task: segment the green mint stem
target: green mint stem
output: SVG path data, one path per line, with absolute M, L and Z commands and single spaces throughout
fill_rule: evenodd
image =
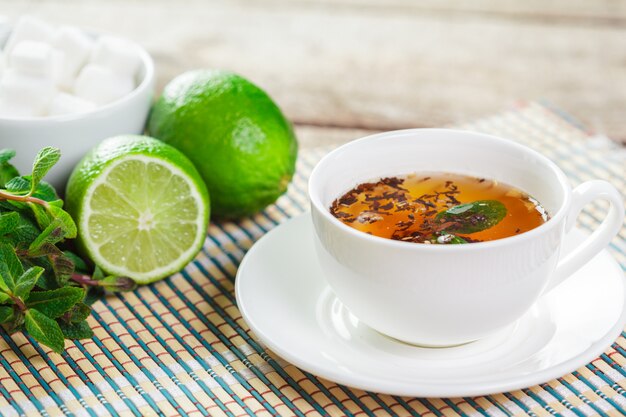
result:
M 48 202 L 38 198 L 29 195 L 21 196 L 11 194 L 0 191 L 0 199 L 17 201 L 20 202 L 29 202 L 41 205 L 48 208 Z

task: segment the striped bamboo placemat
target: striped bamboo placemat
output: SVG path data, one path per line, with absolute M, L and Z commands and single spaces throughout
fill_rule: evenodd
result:
M 598 359 L 573 373 L 548 383 L 509 393 L 471 398 L 406 398 L 366 392 L 338 385 L 305 372 L 277 357 L 260 343 L 245 325 L 235 304 L 233 289 L 237 266 L 246 252 L 258 238 L 287 218 L 307 210 L 306 182 L 313 165 L 328 149 L 302 152 L 296 177 L 289 191 L 278 203 L 253 217 L 234 223 L 212 223 L 203 250 L 185 270 L 165 280 L 124 295 L 113 295 L 95 304 L 90 323 L 95 332 L 95 338 L 68 344 L 65 354 L 57 355 L 21 334 L 8 335 L 0 329 L 0 415 L 87 416 L 120 415 L 125 416 L 176 415 L 245 416 L 296 415 L 367 416 L 400 415 L 457 415 L 480 416 L 525 415 L 626 416 L 626 332 Z M 538 150 L 554 160 L 569 176 L 573 185 L 592 178 L 602 178 L 613 182 L 626 196 L 626 151 L 600 136 L 593 136 L 565 115 L 535 102 L 461 127 L 515 139 Z M 579 219 L 581 228 L 594 228 L 607 208 L 600 203 L 589 207 Z M 613 242 L 609 250 L 626 270 L 626 227 Z

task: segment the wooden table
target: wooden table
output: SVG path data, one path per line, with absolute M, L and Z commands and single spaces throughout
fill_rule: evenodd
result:
M 347 141 L 372 131 L 411 127 L 439 126 L 469 120 L 498 111 L 520 100 L 544 99 L 577 117 L 591 129 L 626 143 L 626 2 L 622 0 L 526 0 L 477 0 L 470 2 L 455 0 L 319 0 L 209 1 L 121 0 L 93 1 L 67 0 L 63 2 L 0 0 L 0 11 L 12 18 L 26 12 L 59 23 L 68 23 L 116 33 L 144 44 L 156 60 L 159 89 L 174 76 L 191 68 L 218 67 L 236 70 L 267 90 L 296 124 L 302 147 Z

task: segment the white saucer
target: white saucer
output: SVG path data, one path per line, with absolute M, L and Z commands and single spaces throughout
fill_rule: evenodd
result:
M 622 270 L 608 252 L 603 251 L 566 282 L 544 297 L 517 323 L 491 337 L 461 346 L 446 348 L 424 348 L 408 345 L 380 334 L 361 323 L 337 300 L 325 281 L 314 250 L 312 225 L 309 212 L 284 223 L 261 239 L 248 253 L 239 268 L 236 281 L 236 298 L 243 318 L 259 339 L 277 354 L 299 367 L 318 376 L 346 385 L 370 391 L 398 395 L 429 397 L 449 397 L 483 395 L 518 389 L 545 382 L 573 371 L 597 357 L 618 337 L 626 323 L 624 304 L 626 296 Z M 585 238 L 585 233 L 575 229 L 567 236 L 564 251 L 574 247 Z

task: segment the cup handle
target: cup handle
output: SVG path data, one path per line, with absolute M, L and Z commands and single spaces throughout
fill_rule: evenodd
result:
M 565 229 L 566 234 L 572 229 L 581 210 L 590 202 L 597 199 L 607 200 L 610 204 L 610 209 L 605 218 L 596 230 L 578 247 L 558 262 L 555 272 L 543 293 L 547 293 L 563 282 L 609 244 L 612 239 L 619 231 L 622 226 L 624 215 L 623 200 L 617 189 L 608 182 L 601 180 L 593 180 L 583 183 L 574 189 L 572 195 L 572 203 L 566 218 Z

